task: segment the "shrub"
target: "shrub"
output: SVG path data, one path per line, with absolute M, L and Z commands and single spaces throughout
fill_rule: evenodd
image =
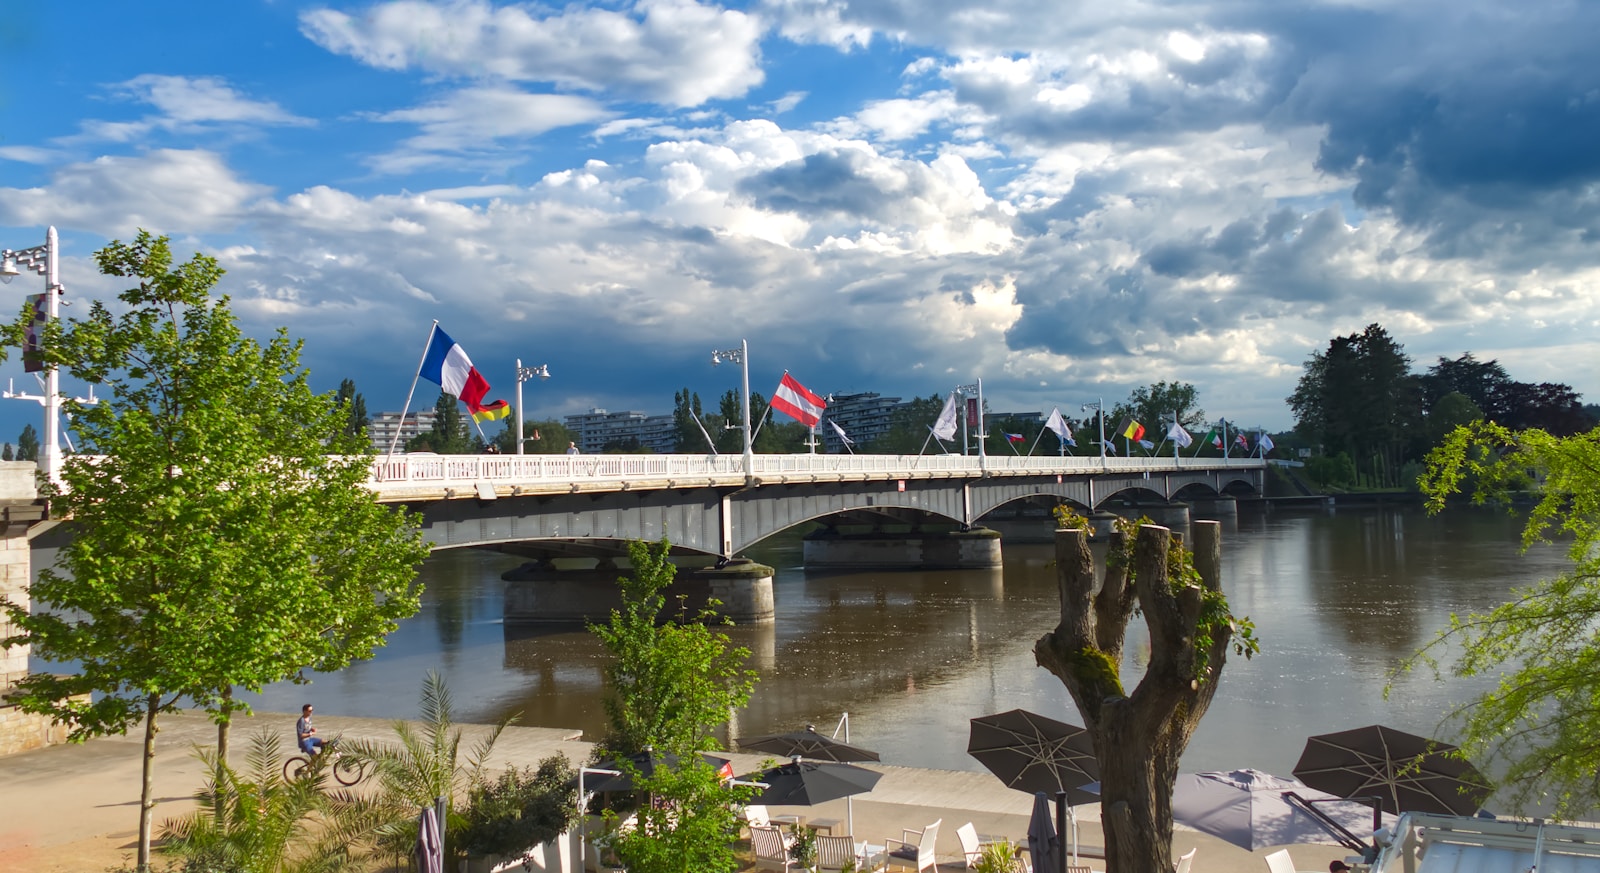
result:
M 554 839 L 569 829 L 576 817 L 573 783 L 578 773 L 565 756 L 558 754 L 541 760 L 537 768 L 507 769 L 494 781 L 478 780 L 470 786 L 464 824 L 459 837 L 459 845 L 467 854 L 515 856 Z

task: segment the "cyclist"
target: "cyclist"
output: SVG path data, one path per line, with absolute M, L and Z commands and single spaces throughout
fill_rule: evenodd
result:
M 308 756 L 317 754 L 325 743 L 322 739 L 315 737 L 316 729 L 312 724 L 313 706 L 308 703 L 302 706 L 302 713 L 296 724 L 297 743 L 301 751 Z

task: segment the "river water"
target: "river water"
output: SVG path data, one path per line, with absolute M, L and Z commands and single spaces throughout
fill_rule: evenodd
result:
M 1432 518 L 1416 508 L 1281 510 L 1246 507 L 1223 523 L 1224 588 L 1234 612 L 1254 620 L 1263 650 L 1252 661 L 1230 656 L 1217 695 L 1183 759 L 1185 771 L 1253 767 L 1287 775 L 1309 735 L 1378 723 L 1433 736 L 1445 711 L 1487 685 L 1436 681 L 1427 673 L 1400 676 L 1386 700 L 1383 691 L 1397 664 L 1447 626 L 1451 612 L 1483 611 L 1504 600 L 1513 587 L 1557 574 L 1566 564 L 1560 547 L 1517 551 L 1521 521 L 1486 509 L 1452 509 Z M 794 729 L 812 721 L 827 732 L 848 711 L 853 742 L 880 752 L 886 764 L 981 771 L 965 752 L 970 717 L 1019 707 L 1081 724 L 1063 685 L 1033 662 L 1032 644 L 1058 622 L 1051 545 L 1005 544 L 1003 571 L 806 573 L 797 538 L 751 551 L 751 556 L 775 567 L 776 623 L 730 629 L 735 642 L 751 649 L 761 681 L 731 729 L 742 736 Z M 601 670 L 606 655 L 582 629 L 513 627 L 502 623 L 502 572 L 520 562 L 498 554 L 464 551 L 437 553 L 424 564 L 422 611 L 404 623 L 375 658 L 305 685 L 279 684 L 253 700 L 258 709 L 287 712 L 312 701 L 320 712 L 375 717 L 413 718 L 422 677 L 432 668 L 448 678 L 460 721 L 491 721 L 517 711 L 523 724 L 581 729 L 595 739 L 604 731 Z M 1125 680 L 1131 689 L 1148 655 L 1148 638 L 1138 617 L 1129 631 Z

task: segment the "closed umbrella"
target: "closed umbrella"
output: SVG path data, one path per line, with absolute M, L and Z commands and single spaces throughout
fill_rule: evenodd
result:
M 1383 810 L 1397 815 L 1406 811 L 1467 816 L 1474 814 L 1493 790 L 1488 780 L 1469 762 L 1454 754 L 1459 747 L 1379 725 L 1310 737 L 1293 772 L 1309 786 L 1343 797 L 1381 796 Z
M 421 809 L 418 834 L 415 850 L 417 873 L 443 873 L 443 844 L 441 831 L 434 809 L 432 806 Z
M 1051 810 L 1049 796 L 1043 791 L 1036 791 L 1034 797 L 1034 802 L 1027 833 L 1027 838 L 1033 869 L 1039 873 L 1062 870 L 1065 860 Z
M 1274 846 L 1307 843 L 1342 845 L 1364 849 L 1355 834 L 1370 833 L 1373 827 L 1372 809 L 1307 787 L 1301 781 L 1250 769 L 1179 774 L 1172 799 L 1172 820 L 1251 851 Z M 1290 794 L 1302 801 L 1320 801 L 1312 807 L 1346 831 L 1344 835 L 1323 823 L 1304 806 L 1289 799 Z

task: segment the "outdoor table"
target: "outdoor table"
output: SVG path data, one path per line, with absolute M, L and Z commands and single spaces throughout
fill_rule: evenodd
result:
M 835 829 L 842 823 L 841 820 L 828 818 L 815 818 L 808 821 L 804 826 L 814 831 L 825 832 L 830 836 L 834 835 Z

